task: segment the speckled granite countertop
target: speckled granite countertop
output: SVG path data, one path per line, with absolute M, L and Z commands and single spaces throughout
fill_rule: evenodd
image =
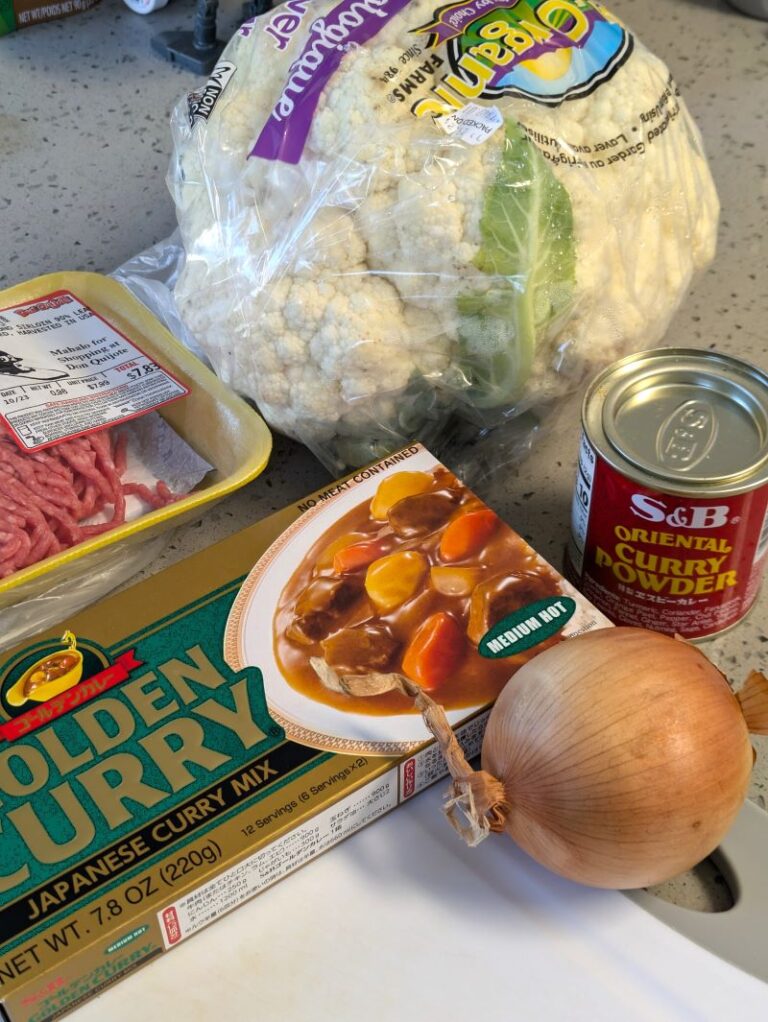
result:
M 104 0 L 95 10 L 0 38 L 0 289 L 39 274 L 65 268 L 107 271 L 173 231 L 174 215 L 164 181 L 170 146 L 167 116 L 174 101 L 198 80 L 191 74 L 160 60 L 149 49 L 154 32 L 192 26 L 192 0 L 173 0 L 167 8 L 147 18 L 133 14 L 117 0 Z M 768 30 L 765 23 L 742 16 L 720 0 L 613 0 L 612 6 L 671 67 L 704 137 L 722 203 L 719 251 L 713 267 L 697 281 L 669 330 L 669 343 L 693 347 L 713 347 L 745 357 L 768 370 L 766 215 L 768 211 L 767 132 Z M 493 497 L 498 510 L 552 562 L 560 566 L 567 533 L 577 443 L 579 394 L 575 394 L 519 471 L 511 471 Z M 259 479 L 176 536 L 154 570 L 218 539 L 327 482 L 327 473 L 306 450 L 278 437 L 270 467 Z M 737 681 L 752 667 L 768 670 L 768 586 L 748 620 L 705 646 L 707 654 Z M 662 896 L 693 907 L 723 905 L 723 884 L 715 869 L 705 866 L 664 886 Z M 761 747 L 750 795 L 766 809 L 768 748 Z M 222 3 L 220 36 L 228 36 L 237 24 L 240 4 Z

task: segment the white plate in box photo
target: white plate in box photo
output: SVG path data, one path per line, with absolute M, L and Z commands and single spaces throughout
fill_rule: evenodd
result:
M 575 601 L 575 611 L 563 629 L 547 642 L 608 623 L 557 573 L 420 445 L 415 445 L 334 485 L 278 538 L 254 566 L 233 603 L 225 631 L 224 656 L 234 671 L 254 666 L 262 671 L 269 712 L 290 739 L 324 750 L 355 755 L 402 755 L 432 739 L 420 716 L 399 692 L 364 698 L 327 691 L 308 662 L 311 656 L 324 657 L 340 674 L 395 671 L 413 675 L 409 667 L 416 663 L 417 680 L 444 706 L 453 727 L 491 703 L 511 675 L 536 649 L 497 659 L 482 658 L 475 648 L 480 636 L 511 612 L 544 598 L 568 595 Z M 446 548 L 448 522 L 474 512 L 475 548 Z M 412 660 L 413 637 L 434 625 L 437 629 L 425 660 Z M 364 633 L 362 658 L 350 669 L 348 640 L 358 641 Z M 337 587 L 341 578 L 352 594 L 329 602 L 329 587 Z M 308 594 L 322 588 L 321 601 L 306 613 Z M 374 519 L 370 502 L 378 501 Z M 397 514 L 386 514 L 397 503 Z

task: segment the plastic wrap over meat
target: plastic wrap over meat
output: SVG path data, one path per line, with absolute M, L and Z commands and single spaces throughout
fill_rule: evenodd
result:
M 585 0 L 467 0 L 438 7 L 433 0 L 290 0 L 239 29 L 206 85 L 177 104 L 173 117 L 175 147 L 169 177 L 187 260 L 174 291 L 185 324 L 225 382 L 255 402 L 272 426 L 304 442 L 333 470 L 362 463 L 414 437 L 431 444 L 452 414 L 485 428 L 559 397 L 591 371 L 622 354 L 658 344 L 695 271 L 712 260 L 719 207 L 700 139 L 670 72 L 602 4 Z

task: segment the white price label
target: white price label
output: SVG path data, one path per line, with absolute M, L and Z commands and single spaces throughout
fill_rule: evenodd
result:
M 69 291 L 58 291 L 28 302 L 0 310 L 0 414 L 23 448 L 35 450 L 130 419 L 189 394 L 188 389 L 123 335 Z
M 483 143 L 488 140 L 503 123 L 503 117 L 498 108 L 492 106 L 484 107 L 477 104 L 469 103 L 455 113 L 438 118 L 438 122 L 446 133 L 457 137 L 471 145 L 475 146 Z

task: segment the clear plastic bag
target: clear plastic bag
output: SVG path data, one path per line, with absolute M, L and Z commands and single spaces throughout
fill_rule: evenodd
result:
M 110 275 L 132 293 L 179 340 L 202 361 L 210 367 L 210 363 L 204 351 L 196 342 L 182 320 L 175 301 L 173 291 L 184 264 L 184 251 L 178 229 L 172 235 L 129 259 L 114 270 Z
M 169 177 L 186 258 L 174 288 L 181 319 L 225 382 L 255 402 L 271 425 L 308 445 L 332 472 L 363 463 L 415 437 L 438 448 L 451 415 L 481 431 L 552 402 L 600 366 L 625 353 L 658 344 L 694 273 L 713 257 L 719 204 L 699 136 L 668 69 L 599 3 L 582 0 L 469 0 L 435 9 L 431 0 L 293 0 L 240 27 L 205 87 L 178 103 L 172 117 L 174 148 Z
M 39 583 L 26 587 L 22 586 L 15 592 L 16 602 L 0 607 L 0 651 L 12 648 L 24 639 L 37 634 L 56 623 L 65 621 L 85 607 L 97 601 L 155 561 L 171 541 L 173 534 L 168 533 L 126 549 L 120 546 L 101 553 L 87 573 L 61 579 L 41 589 Z

